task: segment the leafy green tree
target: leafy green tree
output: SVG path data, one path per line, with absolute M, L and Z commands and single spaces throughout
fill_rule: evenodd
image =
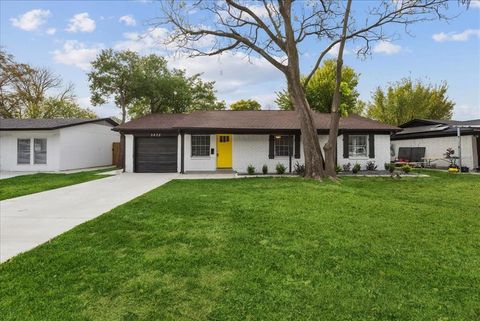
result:
M 358 99 L 354 107 L 351 111 L 351 113 L 363 116 L 364 115 L 366 114 L 367 110 L 367 104 L 365 101 Z
M 151 55 L 141 58 L 135 69 L 134 76 L 133 96 L 134 100 L 132 105 L 129 110 L 129 115 L 135 118 L 144 115 L 152 113 L 180 113 L 189 112 L 197 110 L 210 110 L 225 109 L 224 102 L 218 102 L 215 95 L 214 82 L 203 82 L 199 74 L 189 77 L 187 76 L 185 71 L 176 69 L 170 70 L 168 69 L 166 60 L 162 57 L 155 55 Z
M 188 98 L 185 94 L 186 92 L 186 86 L 185 81 L 175 75 L 168 69 L 166 60 L 162 57 L 153 54 L 140 58 L 134 69 L 133 78 L 133 96 L 135 100 L 134 105 L 128 113 L 132 116 L 137 117 L 141 115 L 152 113 L 164 113 L 179 109 L 189 103 Z
M 219 101 L 216 96 L 216 91 L 214 87 L 215 83 L 214 81 L 208 82 L 204 82 L 200 77 L 200 73 L 193 76 L 186 78 L 188 86 L 189 86 L 192 99 L 191 105 L 189 106 L 187 111 L 208 110 L 222 110 L 226 107 L 224 101 Z
M 306 97 L 309 104 L 312 109 L 319 112 L 330 112 L 332 104 L 335 87 L 336 74 L 336 60 L 330 59 L 324 62 L 322 66 L 317 69 L 309 81 L 305 90 Z M 348 66 L 343 66 L 342 71 L 342 80 L 340 86 L 341 99 L 340 110 L 341 114 L 346 114 L 355 112 L 359 94 L 356 89 L 359 79 L 359 74 L 352 68 Z M 277 94 L 276 102 L 282 110 L 293 110 L 293 105 L 291 101 L 290 96 L 287 90 L 283 90 Z M 302 83 L 307 78 L 302 76 Z
M 134 99 L 135 87 L 135 76 L 136 68 L 139 63 L 140 59 L 139 55 L 134 52 L 128 50 L 124 51 L 115 51 L 111 49 L 106 49 L 101 52 L 91 64 L 93 69 L 88 75 L 90 84 L 91 98 L 91 102 L 93 106 L 105 104 L 112 98 L 116 105 L 121 109 L 122 117 L 122 123 L 126 122 L 127 109 Z
M 25 118 L 95 118 L 99 117 L 91 110 L 82 108 L 73 100 L 67 99 L 60 99 L 52 97 L 49 97 L 36 106 L 36 108 L 31 108 L 25 113 Z
M 261 106 L 260 103 L 252 99 L 245 100 L 241 99 L 243 100 L 240 100 L 231 104 L 230 107 L 231 110 L 261 110 Z
M 447 94 L 448 86 L 446 82 L 439 85 L 434 85 L 429 83 L 425 83 L 419 80 L 415 81 L 409 78 L 405 78 L 388 86 L 385 90 L 379 87 L 377 88 L 372 97 L 372 101 L 368 106 L 367 116 L 383 122 L 394 125 L 399 125 L 415 118 L 438 119 L 451 119 L 455 103 L 448 98 Z
M 152 113 L 182 113 L 197 110 L 204 110 L 225 109 L 224 102 L 218 102 L 215 95 L 214 82 L 203 82 L 198 74 L 188 78 L 185 71 L 176 69 L 170 70 L 167 65 L 167 61 L 163 57 L 153 54 L 142 57 L 132 51 L 114 51 L 110 49 L 102 51 L 92 64 L 93 70 L 89 75 L 92 105 L 105 104 L 111 97 L 122 111 L 122 123 L 125 122 L 127 114 L 134 118 Z

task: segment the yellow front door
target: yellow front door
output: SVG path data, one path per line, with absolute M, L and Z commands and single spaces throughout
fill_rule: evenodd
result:
M 232 168 L 232 134 L 216 134 L 217 157 L 217 168 Z

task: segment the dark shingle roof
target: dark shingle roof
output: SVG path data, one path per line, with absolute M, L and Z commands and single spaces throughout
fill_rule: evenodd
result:
M 246 131 L 251 130 L 300 130 L 300 123 L 296 111 L 228 111 L 203 111 L 193 112 L 189 114 L 153 114 L 134 120 L 128 122 L 122 125 L 117 126 L 114 130 L 125 131 L 148 130 L 157 130 L 200 129 L 204 130 L 208 129 L 217 130 L 242 130 Z M 356 115 L 352 115 L 340 119 L 340 130 L 356 130 L 398 131 L 398 127 L 385 124 L 366 118 Z M 328 130 L 330 121 L 330 114 L 322 113 L 314 113 L 314 119 L 317 129 L 322 130 Z
M 113 127 L 119 124 L 110 118 L 85 119 L 81 118 L 77 118 L 73 119 L 71 118 L 69 119 L 0 119 L 0 130 L 48 130 L 74 126 L 88 123 L 92 123 L 104 121 L 110 123 Z
M 461 135 L 480 132 L 480 119 L 463 121 L 451 120 L 442 120 L 420 119 L 414 119 L 399 126 L 404 129 L 392 136 L 392 140 L 433 137 L 450 136 L 457 135 L 457 127 L 460 127 Z

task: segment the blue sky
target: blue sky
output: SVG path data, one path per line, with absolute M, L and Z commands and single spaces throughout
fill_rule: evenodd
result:
M 131 49 L 143 54 L 153 52 L 166 54 L 157 41 L 166 35 L 164 30 L 149 31 L 149 20 L 161 14 L 157 2 L 145 1 L 0 1 L 0 45 L 16 57 L 17 61 L 45 67 L 62 76 L 65 81 L 74 83 L 79 102 L 82 106 L 89 107 L 89 94 L 87 76 L 89 63 L 102 48 Z M 414 37 L 402 33 L 401 38 L 393 42 L 377 44 L 371 56 L 361 60 L 354 54 L 352 44 L 348 44 L 344 62 L 361 73 L 358 89 L 362 100 L 369 100 L 374 89 L 405 77 L 426 80 L 435 84 L 445 81 L 449 84 L 448 96 L 456 103 L 454 119 L 465 119 L 480 118 L 480 2 L 474 1 L 470 9 L 451 21 L 437 21 L 418 24 L 410 27 Z M 202 73 L 205 80 L 215 80 L 219 98 L 229 103 L 240 99 L 254 98 L 262 103 L 263 108 L 274 108 L 275 92 L 285 87 L 284 76 L 261 58 L 255 57 L 249 61 L 240 54 L 230 54 L 221 57 L 191 58 L 168 56 L 170 66 L 185 69 L 191 74 Z M 310 42 L 302 50 L 301 62 L 305 72 L 313 63 L 315 53 L 323 49 L 318 43 Z M 101 116 L 118 116 L 118 110 L 111 104 L 92 108 Z M 456 2 L 452 2 L 450 14 L 455 14 L 459 12 Z M 375 5 L 374 0 L 361 5 Z

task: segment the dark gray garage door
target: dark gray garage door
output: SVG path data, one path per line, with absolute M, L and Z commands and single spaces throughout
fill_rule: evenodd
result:
M 135 138 L 135 172 L 177 172 L 177 136 L 162 136 L 160 137 L 139 137 Z

